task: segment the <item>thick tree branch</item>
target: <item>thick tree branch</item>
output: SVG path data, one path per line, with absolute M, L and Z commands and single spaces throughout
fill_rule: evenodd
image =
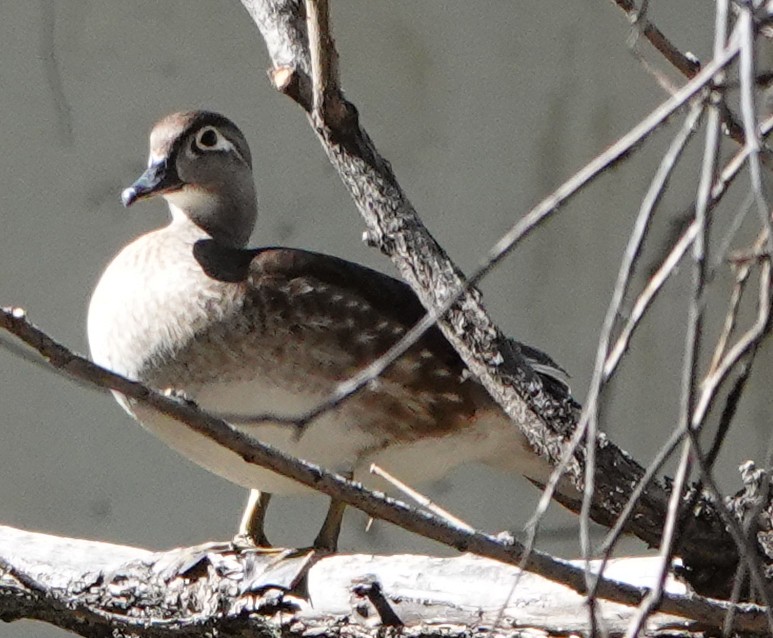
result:
M 471 625 L 476 627 L 476 635 L 517 637 L 547 631 L 563 635 L 587 633 L 588 626 L 583 597 L 560 585 L 512 567 L 471 555 L 443 559 L 420 556 L 371 556 L 341 555 L 324 558 L 309 566 L 306 553 L 285 556 L 280 562 L 271 554 L 233 551 L 227 544 L 213 544 L 154 553 L 142 549 L 46 535 L 0 526 L 0 619 L 8 622 L 24 618 L 41 620 L 89 638 L 107 638 L 122 634 L 150 638 L 199 638 L 215 635 L 225 638 L 314 635 L 336 635 L 378 638 L 387 626 L 398 627 L 402 635 L 418 637 L 443 635 L 452 638 L 468 637 Z M 705 618 L 696 623 L 660 613 L 652 618 L 646 636 L 687 636 L 705 629 Z M 634 587 L 647 581 L 654 561 L 648 557 L 616 560 L 610 571 L 629 580 Z M 600 602 L 599 611 L 610 636 L 621 636 L 633 612 L 630 607 Z M 671 581 L 667 588 L 675 594 L 683 593 L 683 586 Z M 749 621 L 756 612 L 749 606 L 742 620 Z

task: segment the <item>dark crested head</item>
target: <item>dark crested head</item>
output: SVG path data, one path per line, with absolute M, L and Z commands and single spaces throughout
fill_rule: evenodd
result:
M 208 111 L 188 111 L 170 114 L 155 124 L 150 135 L 150 150 L 151 162 L 156 158 L 160 159 L 175 156 L 185 149 L 186 144 L 191 152 L 197 156 L 208 152 L 235 153 L 250 169 L 252 165 L 249 147 L 242 133 L 234 123 L 223 115 Z
M 151 132 L 148 168 L 135 182 L 122 192 L 122 201 L 126 207 L 139 200 L 161 195 L 167 200 L 174 216 L 181 213 L 212 235 L 214 239 L 234 246 L 246 243 L 255 221 L 256 208 L 250 149 L 243 134 L 231 120 L 217 113 L 206 111 L 189 111 L 170 114 L 156 123 Z

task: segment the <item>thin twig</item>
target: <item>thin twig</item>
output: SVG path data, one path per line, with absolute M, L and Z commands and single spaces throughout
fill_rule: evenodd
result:
M 659 166 L 641 205 L 640 210 L 627 244 L 618 274 L 616 282 L 599 337 L 593 374 L 580 423 L 580 427 L 587 420 L 589 440 L 595 441 L 598 424 L 600 395 L 606 380 L 604 376 L 604 363 L 607 357 L 612 333 L 624 299 L 630 285 L 633 272 L 638 259 L 655 210 L 661 200 L 677 162 L 697 127 L 704 110 L 703 102 L 696 102 L 678 132 L 674 137 Z M 592 474 L 589 461 L 586 471 L 586 487 L 584 495 L 581 523 L 581 533 L 583 556 L 587 561 L 591 558 L 589 532 L 589 509 L 592 496 L 587 486 L 592 483 Z M 610 554 L 605 552 L 598 573 L 602 573 Z M 595 587 L 591 582 L 589 589 L 592 593 Z
M 654 583 L 641 603 L 625 634 L 625 638 L 637 638 L 645 622 L 660 606 L 664 592 L 664 587 L 667 576 L 671 568 L 673 542 L 675 537 L 680 511 L 680 505 L 691 466 L 689 441 L 684 441 L 681 458 L 678 466 L 659 550 L 660 564 Z
M 756 345 L 758 341 L 768 333 L 770 324 L 771 300 L 770 263 L 766 261 L 762 266 L 760 273 L 760 292 L 757 318 L 754 324 L 745 334 L 741 336 L 733 347 L 728 350 L 711 374 L 704 378 L 701 385 L 701 394 L 696 404 L 693 420 L 702 421 L 709 410 L 719 387 L 724 381 L 727 376 L 743 357 Z
M 761 169 L 760 154 L 761 144 L 755 100 L 755 35 L 754 18 L 751 5 L 740 3 L 738 7 L 738 26 L 741 43 L 741 49 L 739 57 L 740 102 L 746 145 L 749 149 L 748 165 L 752 189 L 766 240 L 767 255 L 773 255 L 773 229 L 771 225 L 770 210 L 764 190 Z
M 431 499 L 412 488 L 376 464 L 371 464 L 370 469 L 371 473 L 385 480 L 406 496 L 422 507 L 428 510 L 452 524 L 472 532 L 474 528 L 435 503 Z
M 644 17 L 636 7 L 633 0 L 611 0 L 626 13 L 631 21 L 651 44 L 677 69 L 688 78 L 694 77 L 700 71 L 700 63 L 692 56 L 682 53 L 657 27 Z
M 754 204 L 754 194 L 750 192 L 745 195 L 744 199 L 733 214 L 729 222 L 728 226 L 725 230 L 721 240 L 717 242 L 718 246 L 711 264 L 709 271 L 709 279 L 713 281 L 716 277 L 718 271 L 725 268 L 730 257 L 731 251 L 731 247 L 749 212 Z
M 720 416 L 716 432 L 711 446 L 706 456 L 706 464 L 709 469 L 713 469 L 715 463 L 720 451 L 722 443 L 726 440 L 726 435 L 735 416 L 737 408 L 751 374 L 751 361 L 746 361 L 741 367 L 739 374 L 725 400 L 725 403 Z
M 313 110 L 311 115 L 316 126 L 321 126 L 326 122 L 339 115 L 337 102 L 340 94 L 340 84 L 337 52 L 331 35 L 329 9 L 328 0 L 305 0 L 312 83 Z
M 694 219 L 680 237 L 635 301 L 627 321 L 611 349 L 604 368 L 605 378 L 609 378 L 627 350 L 631 339 L 646 311 L 691 245 L 697 231 Z M 750 151 L 744 146 L 727 163 L 715 182 L 711 192 L 711 203 L 709 208 L 713 209 L 736 178 L 743 167 Z M 773 128 L 773 117 L 766 120 L 762 127 L 763 134 L 769 133 Z
M 611 1 L 627 14 L 632 24 L 636 24 L 641 33 L 666 60 L 688 79 L 693 78 L 701 70 L 701 65 L 695 56 L 689 53 L 683 53 L 652 23 L 645 19 L 639 19 L 639 13 L 633 0 L 613 0 Z M 738 143 L 742 145 L 746 143 L 743 127 L 738 123 L 726 105 L 721 105 L 720 114 L 728 135 Z
M 749 259 L 741 263 L 733 263 L 735 274 L 735 282 L 728 304 L 728 308 L 722 330 L 716 344 L 713 356 L 709 365 L 707 375 L 713 374 L 720 365 L 721 360 L 727 349 L 727 345 L 735 331 L 741 303 L 745 289 L 752 271 L 752 263 Z M 752 246 L 751 252 L 755 253 L 764 247 L 766 231 L 763 231 Z
M 692 243 L 693 267 L 693 290 L 689 305 L 682 378 L 682 397 L 680 402 L 679 429 L 685 431 L 691 429 L 699 371 L 699 359 L 702 345 L 705 302 L 704 296 L 706 283 L 706 256 L 709 233 L 708 214 L 720 143 L 720 119 L 718 107 L 709 109 L 706 130 L 706 137 L 698 186 L 695 211 L 696 236 Z M 674 542 L 681 511 L 681 502 L 692 467 L 691 455 L 693 438 L 683 442 L 682 452 L 669 503 L 669 508 L 659 550 L 661 560 L 654 586 L 640 606 L 626 633 L 626 638 L 635 638 L 648 618 L 658 607 L 671 563 Z M 726 0 L 716 0 L 714 55 L 719 55 L 726 45 L 729 7 Z

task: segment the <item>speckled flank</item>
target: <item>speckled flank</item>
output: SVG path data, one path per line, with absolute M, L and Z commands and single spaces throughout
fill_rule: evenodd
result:
M 253 272 L 248 280 L 233 283 L 214 280 L 203 273 L 192 256 L 192 244 L 203 236 L 196 227 L 177 220 L 173 225 L 142 237 L 126 248 L 108 268 L 94 295 L 89 325 L 89 336 L 95 361 L 156 387 L 179 389 L 206 408 L 231 414 L 299 414 L 323 401 L 337 384 L 387 350 L 404 332 L 407 327 L 383 315 L 354 291 L 319 282 L 312 272 L 283 277 L 276 272 Z M 418 344 L 368 387 L 311 426 L 298 445 L 290 426 L 250 426 L 245 429 L 288 451 L 337 469 L 352 469 L 383 455 L 394 468 L 395 454 L 385 452 L 395 446 L 408 453 L 408 444 L 428 439 L 447 445 L 475 444 L 490 435 L 476 430 L 479 417 L 500 414 L 481 387 L 471 380 L 463 380 L 461 364 L 449 365 L 424 342 Z M 212 471 L 255 488 L 277 483 L 272 476 L 259 484 L 248 482 L 255 472 L 238 469 L 235 458 L 222 467 L 204 442 L 148 413 L 140 419 L 152 431 L 164 430 L 167 442 Z M 412 471 L 402 467 L 402 478 L 434 479 L 446 472 L 434 468 L 457 464 L 473 456 L 485 461 L 486 445 L 477 450 L 454 455 L 438 464 L 429 455 Z M 500 426 L 512 427 L 504 415 L 500 415 Z M 277 486 L 295 492 L 295 485 Z

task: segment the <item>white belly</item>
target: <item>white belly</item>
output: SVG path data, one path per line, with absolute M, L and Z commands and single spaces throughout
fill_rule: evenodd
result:
M 352 422 L 352 415 L 344 411 L 324 414 L 309 425 L 298 438 L 294 426 L 283 424 L 235 425 L 253 437 L 284 452 L 336 472 L 353 472 L 355 479 L 374 489 L 388 491 L 389 485 L 369 472 L 373 462 L 406 484 L 415 485 L 440 478 L 459 465 L 472 462 L 484 462 L 504 468 L 512 468 L 538 479 L 544 478 L 545 464 L 532 453 L 515 425 L 497 411 L 488 412 L 460 432 L 437 437 L 425 438 L 408 443 L 386 445 L 382 437 L 367 432 Z M 148 407 L 134 405 L 132 411 L 145 427 L 171 447 L 192 461 L 214 473 L 242 486 L 282 495 L 308 492 L 310 488 L 245 460 L 183 424 Z M 300 414 L 315 406 L 322 397 L 300 404 L 297 396 L 274 388 L 260 387 L 254 381 L 250 383 L 206 386 L 196 397 L 200 406 L 213 412 L 255 415 L 271 412 L 278 414 Z M 247 401 L 244 397 L 255 397 L 255 401 Z

